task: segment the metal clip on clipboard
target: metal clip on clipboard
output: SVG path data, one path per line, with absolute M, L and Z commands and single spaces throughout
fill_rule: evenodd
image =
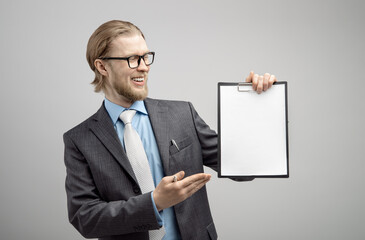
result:
M 237 91 L 240 92 L 255 92 L 254 90 L 250 89 L 242 89 L 239 87 L 248 86 L 252 86 L 252 84 L 250 83 L 238 83 L 237 87 Z

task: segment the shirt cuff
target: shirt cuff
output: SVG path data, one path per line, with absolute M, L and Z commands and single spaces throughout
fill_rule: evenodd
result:
M 156 205 L 154 201 L 153 194 L 153 190 L 151 193 L 151 197 L 153 205 L 156 218 L 160 226 L 163 226 L 163 221 L 162 216 L 163 210 L 159 212 L 157 209 Z

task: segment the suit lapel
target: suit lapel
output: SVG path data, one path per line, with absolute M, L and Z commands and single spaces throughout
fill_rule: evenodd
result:
M 99 110 L 94 116 L 94 120 L 90 126 L 91 131 L 95 134 L 98 138 L 114 157 L 136 183 L 137 181 L 130 163 L 123 149 L 117 134 L 115 130 L 109 115 L 106 110 L 103 103 Z
M 159 150 L 165 174 L 170 176 L 169 165 L 169 149 L 168 126 L 167 124 L 168 120 L 168 108 L 165 106 L 161 106 L 159 101 L 147 98 L 144 102 L 149 116 L 152 127 L 156 140 Z

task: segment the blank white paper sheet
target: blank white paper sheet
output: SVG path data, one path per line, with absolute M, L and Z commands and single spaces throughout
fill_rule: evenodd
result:
M 219 177 L 249 176 L 260 177 L 289 177 L 288 166 L 287 99 L 287 82 L 276 82 L 270 89 L 265 92 L 258 94 L 252 90 L 251 84 L 227 83 L 218 83 L 218 110 L 219 158 Z

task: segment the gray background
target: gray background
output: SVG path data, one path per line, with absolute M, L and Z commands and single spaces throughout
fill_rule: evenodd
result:
M 65 173 L 62 134 L 95 112 L 101 104 L 103 95 L 94 93 L 90 83 L 94 77 L 85 60 L 85 50 L 89 36 L 101 23 L 113 19 L 131 20 L 145 32 L 149 48 L 157 52 L 157 58 L 150 73 L 150 96 L 155 98 L 187 100 L 192 102 L 202 117 L 213 129 L 217 129 L 217 81 L 243 81 L 250 70 L 262 74 L 266 72 L 274 73 L 279 79 L 288 81 L 289 95 L 290 179 L 258 179 L 249 183 L 239 183 L 217 178 L 214 172 L 208 187 L 211 207 L 220 239 L 365 239 L 364 139 L 365 105 L 364 101 L 365 5 L 362 1 L 133 1 L 12 1 L 0 2 L 1 104 L 0 199 L 0 239 L 9 240 L 30 239 L 83 239 L 67 221 L 64 183 Z

